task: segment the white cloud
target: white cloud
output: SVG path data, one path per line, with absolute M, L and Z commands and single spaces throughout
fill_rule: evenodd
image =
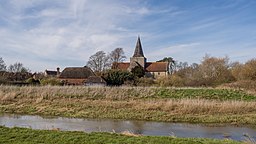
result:
M 70 0 L 61 2 L 56 0 L 55 6 L 43 6 L 48 4 L 44 1 L 24 1 L 11 0 L 9 6 L 5 8 L 9 8 L 16 9 L 10 14 L 9 21 L 14 25 L 8 25 L 8 27 L 0 28 L 1 32 L 0 36 L 5 38 L 0 40 L 2 42 L 6 42 L 0 49 L 1 50 L 9 49 L 10 54 L 9 54 L 8 59 L 15 59 L 19 62 L 18 58 L 10 53 L 13 52 L 20 54 L 35 55 L 32 57 L 23 57 L 24 61 L 27 61 L 29 66 L 34 70 L 42 70 L 48 67 L 41 67 L 41 63 L 50 64 L 47 59 L 59 61 L 61 65 L 65 65 L 67 59 L 74 59 L 74 66 L 76 61 L 84 61 L 80 64 L 84 66 L 89 56 L 99 50 L 110 51 L 114 49 L 116 41 L 125 41 L 121 39 L 119 39 L 125 35 L 129 35 L 128 29 L 119 25 L 128 17 L 132 15 L 122 9 L 122 5 L 116 1 L 100 1 L 96 2 L 92 1 L 76 0 L 77 1 Z M 126 32 L 122 34 L 114 33 L 119 31 Z M 146 9 L 140 11 L 141 14 L 146 12 Z M 33 58 L 33 64 L 28 61 Z M 36 65 L 37 61 L 40 65 Z M 32 11 L 26 13 L 25 11 Z
M 230 20 L 236 20 L 236 15 L 222 16 L 220 20 L 218 16 L 210 17 L 204 16 L 203 11 L 198 15 L 197 11 L 192 11 L 172 5 L 156 6 L 142 0 L 135 1 L 103 0 L 53 0 L 49 1 L 41 0 L 7 0 L 0 5 L 0 49 L 1 53 L 0 57 L 3 57 L 9 64 L 13 62 L 20 61 L 33 70 L 39 71 L 48 68 L 71 66 L 85 65 L 90 55 L 100 50 L 108 52 L 117 47 L 123 47 L 128 58 L 133 53 L 137 35 L 142 35 L 142 43 L 146 45 L 145 50 L 145 55 L 151 60 L 156 60 L 165 56 L 171 56 L 182 61 L 189 59 L 198 59 L 208 51 L 221 50 L 224 46 L 211 50 L 215 46 L 217 47 L 228 42 L 230 48 L 234 42 L 236 48 L 243 42 L 247 41 L 233 40 L 235 34 L 241 38 L 245 37 L 242 33 L 251 33 L 254 37 L 253 30 L 242 28 L 240 31 L 234 27 L 228 29 L 228 27 L 220 27 Z
M 194 42 L 194 43 L 178 44 L 179 45 L 170 46 L 165 48 L 159 49 L 157 51 L 150 54 L 148 55 L 151 56 L 151 55 L 154 56 L 152 55 L 157 56 L 161 56 L 165 54 L 168 54 L 169 51 L 169 54 L 175 54 L 187 51 L 188 50 L 194 48 L 199 45 L 201 44 L 199 43 Z

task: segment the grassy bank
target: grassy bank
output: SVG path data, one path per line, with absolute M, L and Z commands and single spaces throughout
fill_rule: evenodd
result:
M 116 100 L 139 99 L 143 99 L 162 98 L 182 99 L 186 98 L 193 99 L 223 100 L 235 100 L 252 101 L 256 101 L 256 95 L 250 94 L 240 90 L 224 89 L 202 88 L 176 88 L 154 87 L 95 87 L 73 86 L 29 86 L 20 87 L 14 86 L 0 86 L 0 95 L 3 100 L 4 97 L 8 98 L 33 97 L 41 97 L 46 98 L 50 97 L 61 98 L 81 98 L 91 100 L 97 100 L 101 99 Z
M 149 120 L 158 121 L 181 122 L 212 123 L 255 124 L 256 124 L 256 96 L 240 91 L 221 89 L 178 89 L 168 88 L 116 87 L 113 88 L 109 87 L 53 87 L 48 86 L 42 87 L 26 87 L 0 86 L 0 113 L 7 113 L 31 114 L 44 115 L 60 116 L 73 117 L 102 118 L 128 119 Z
M 120 143 L 133 144 L 142 144 L 146 143 L 148 144 L 167 143 L 171 144 L 172 143 L 190 143 L 219 144 L 233 144 L 240 143 L 235 141 L 227 140 L 206 139 L 200 138 L 177 138 L 171 137 L 149 136 L 139 136 L 127 134 L 126 135 L 122 134 L 104 133 L 94 133 L 72 132 L 51 131 L 47 130 L 34 130 L 22 128 L 8 128 L 0 126 L 0 143 L 11 144 L 16 144 L 14 143 L 20 144 L 24 143 L 36 144 L 40 143 L 57 144 L 94 144 Z

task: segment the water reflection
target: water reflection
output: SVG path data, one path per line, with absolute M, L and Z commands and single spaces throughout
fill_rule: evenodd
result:
M 137 121 L 123 120 L 96 119 L 85 119 L 54 117 L 46 117 L 23 115 L 5 114 L 0 116 L 0 124 L 9 127 L 23 127 L 35 129 L 53 129 L 57 128 L 61 130 L 68 131 L 74 131 L 97 132 L 115 132 L 119 133 L 125 131 L 129 131 L 136 134 L 148 135 L 163 136 L 168 136 L 173 135 L 179 137 L 191 137 L 212 138 L 216 138 L 220 139 L 224 138 L 228 138 L 236 140 L 242 140 L 245 138 L 245 134 L 250 136 L 256 140 L 256 130 L 252 128 L 248 127 L 222 126 L 208 126 L 197 124 L 172 123 L 160 122 Z

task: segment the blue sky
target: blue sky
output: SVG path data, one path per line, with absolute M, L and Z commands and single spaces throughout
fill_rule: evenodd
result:
M 132 55 L 138 35 L 140 34 L 145 55 L 149 61 L 155 61 L 170 56 L 179 61 L 191 63 L 195 62 L 199 64 L 205 54 L 217 57 L 229 56 L 230 60 L 243 62 L 256 57 L 256 0 L 134 0 L 130 1 L 112 0 L 0 0 L 0 57 L 2 57 L 7 65 L 17 62 L 21 62 L 33 71 L 42 71 L 49 69 L 63 68 L 69 66 L 84 66 L 91 55 L 102 49 L 107 53 L 118 47 L 123 47 L 128 60 Z

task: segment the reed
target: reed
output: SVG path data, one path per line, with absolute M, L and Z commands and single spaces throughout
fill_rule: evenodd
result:
M 7 113 L 32 114 L 74 117 L 105 118 L 128 119 L 148 120 L 159 121 L 188 122 L 213 123 L 223 123 L 246 124 L 256 124 L 256 102 L 254 99 L 255 95 L 249 95 L 241 91 L 225 90 L 214 89 L 210 88 L 206 89 L 195 89 L 189 88 L 183 89 L 150 87 L 152 88 L 136 87 L 83 87 L 67 86 L 63 87 L 55 86 L 29 87 L 0 86 L 0 113 Z
M 174 88 L 152 87 L 94 87 L 72 86 L 26 86 L 22 87 L 12 86 L 0 86 L 0 94 L 1 98 L 6 99 L 18 98 L 25 97 L 32 97 L 55 98 L 55 97 L 62 98 L 79 98 L 96 100 L 97 99 L 122 100 L 131 99 L 141 99 L 164 98 L 181 99 L 185 98 L 200 99 L 229 100 L 239 100 L 252 101 L 256 101 L 256 95 L 251 94 L 247 94 L 246 92 L 240 90 L 226 89 L 201 88 Z

